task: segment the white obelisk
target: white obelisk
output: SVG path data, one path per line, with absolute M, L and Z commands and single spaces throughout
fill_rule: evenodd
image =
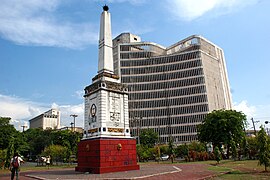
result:
M 108 11 L 108 9 L 106 9 L 102 12 L 100 20 L 100 25 L 99 44 L 99 54 L 98 69 L 98 73 L 107 72 L 113 74 L 114 69 L 113 64 L 113 56 L 112 45 L 111 26 L 111 21 L 110 14 Z
M 130 133 L 128 115 L 128 89 L 125 85 L 121 84 L 118 76 L 114 74 L 112 45 L 110 13 L 108 11 L 108 6 L 104 6 L 103 11 L 101 15 L 100 26 L 99 52 L 98 69 L 98 74 L 94 77 L 91 85 L 85 88 L 85 124 L 84 129 L 85 131 L 84 138 L 108 137 L 119 138 L 130 138 Z

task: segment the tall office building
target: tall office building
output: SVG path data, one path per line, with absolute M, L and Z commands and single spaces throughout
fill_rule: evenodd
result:
M 152 42 L 141 42 L 141 37 L 128 33 L 122 33 L 113 40 L 113 50 L 115 74 L 118 74 L 122 82 L 128 86 L 129 94 L 129 117 L 132 136 L 138 136 L 141 130 L 151 128 L 159 134 L 161 143 L 168 143 L 170 139 L 173 139 L 174 143 L 179 144 L 192 141 L 197 140 L 197 125 L 201 123 L 208 113 L 214 110 L 221 109 L 231 109 L 232 105 L 228 79 L 223 50 L 203 37 L 196 35 L 191 36 L 174 44 L 167 48 Z

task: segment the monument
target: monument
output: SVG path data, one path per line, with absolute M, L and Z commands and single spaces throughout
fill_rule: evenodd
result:
M 134 170 L 139 170 L 139 165 L 137 164 L 136 147 L 136 140 L 130 136 L 128 109 L 128 89 L 126 85 L 121 84 L 118 76 L 114 74 L 112 45 L 111 26 L 110 15 L 108 6 L 105 5 L 102 12 L 100 22 L 99 50 L 98 69 L 98 73 L 92 80 L 92 84 L 86 87 L 84 96 L 85 100 L 84 134 L 84 137 L 78 145 L 78 166 L 74 169 L 77 171 L 94 173 L 98 174 L 112 172 Z

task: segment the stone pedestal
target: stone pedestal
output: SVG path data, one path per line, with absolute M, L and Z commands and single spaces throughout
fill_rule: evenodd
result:
M 136 150 L 136 140 L 132 138 L 104 138 L 98 137 L 100 138 L 86 139 L 81 141 L 78 145 L 78 166 L 74 169 L 77 171 L 84 172 L 88 172 L 96 174 L 100 174 L 104 173 L 124 171 L 135 170 L 140 170 L 139 165 L 137 165 Z

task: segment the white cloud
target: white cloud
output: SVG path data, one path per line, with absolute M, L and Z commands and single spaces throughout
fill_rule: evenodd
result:
M 6 116 L 10 117 L 15 120 L 18 120 L 27 118 L 30 116 L 34 116 L 41 112 L 45 109 L 44 108 L 41 104 L 37 104 L 18 97 L 13 96 L 9 96 L 1 95 L 0 93 L 0 115 L 2 116 Z
M 23 1 L 17 0 L 2 0 L 0 8 L 0 33 L 1 37 L 14 42 L 18 44 L 30 45 L 45 46 L 62 47 L 71 48 L 80 48 L 85 46 L 89 44 L 96 44 L 98 36 L 97 37 L 98 32 L 91 25 L 86 23 L 76 24 L 69 22 L 64 22 L 57 19 L 55 12 L 60 4 L 60 0 L 52 0 L 48 1 L 32 0 Z
M 31 118 L 29 117 L 34 117 L 42 112 L 46 110 L 46 108 L 44 105 L 32 102 L 18 97 L 13 96 L 9 96 L 1 95 L 0 93 L 0 116 L 5 117 L 9 117 L 12 119 L 11 122 L 17 129 L 20 129 L 22 125 L 26 125 L 24 124 L 29 122 L 26 120 Z
M 241 111 L 249 118 L 254 117 L 256 111 L 256 107 L 254 106 L 249 105 L 247 101 L 245 100 L 239 103 L 235 103 L 233 108 L 237 111 Z
M 245 100 L 239 103 L 234 103 L 234 105 L 233 109 L 237 110 L 238 111 L 242 111 L 247 117 L 247 121 L 249 124 L 248 128 L 251 129 L 253 128 L 253 125 L 251 119 L 252 117 L 255 123 L 255 128 L 258 129 L 261 125 L 265 125 L 265 121 L 267 120 L 270 121 L 270 105 L 251 105 L 248 103 L 249 102 Z
M 29 101 L 25 99 L 13 96 L 9 96 L 3 95 L 0 94 L 0 116 L 3 117 L 9 117 L 12 119 L 11 122 L 17 130 L 22 130 L 21 126 L 26 125 L 27 125 L 29 129 L 29 124 L 28 120 L 41 114 L 47 111 L 51 108 L 56 108 L 60 110 L 61 114 L 61 126 L 69 126 L 70 122 L 73 122 L 73 118 L 69 116 L 72 114 L 77 114 L 78 116 L 76 119 L 76 126 L 79 127 L 83 127 L 84 111 L 84 106 L 82 102 L 82 104 L 74 105 L 59 105 L 55 103 L 53 103 L 50 105 L 46 105 Z
M 75 118 L 75 123 L 76 127 L 83 127 L 84 125 L 84 104 L 82 103 L 83 104 L 73 105 L 62 105 L 58 106 L 59 111 L 60 109 L 61 115 L 61 127 L 70 126 L 70 123 L 73 122 L 73 117 L 69 116 L 73 114 L 79 115 L 77 116 L 79 117 Z
M 83 99 L 84 93 L 84 91 L 82 90 L 77 90 L 73 96 L 78 98 L 79 99 Z
M 216 16 L 223 14 L 226 14 L 234 11 L 239 10 L 244 7 L 257 3 L 260 0 L 248 0 L 250 1 L 242 0 L 168 0 L 166 1 L 168 10 L 174 15 L 176 19 L 182 19 L 180 20 L 190 21 L 200 17 L 211 11 L 212 14 Z

